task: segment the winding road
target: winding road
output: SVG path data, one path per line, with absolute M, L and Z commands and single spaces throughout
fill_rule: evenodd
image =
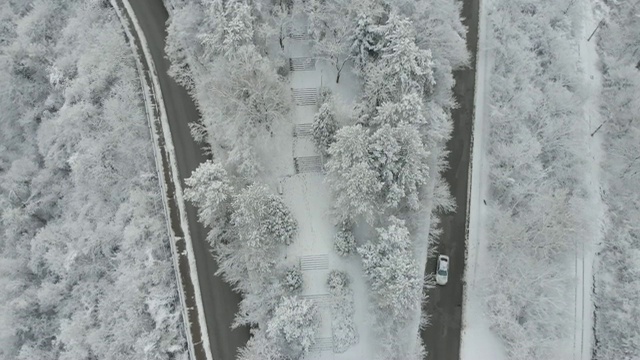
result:
M 146 38 L 153 62 L 155 66 L 164 100 L 180 179 L 184 188 L 184 181 L 198 165 L 207 159 L 200 147 L 191 136 L 188 124 L 197 121 L 200 115 L 192 99 L 184 88 L 178 84 L 167 74 L 170 64 L 164 52 L 168 14 L 161 0 L 131 0 L 130 4 Z M 214 360 L 234 360 L 238 349 L 244 346 L 249 338 L 249 330 L 246 328 L 230 329 L 241 297 L 221 278 L 214 275 L 218 268 L 217 262 L 212 255 L 206 237 L 207 231 L 197 220 L 197 210 L 187 202 L 186 209 L 189 230 L 192 241 L 203 304 L 211 351 Z M 204 360 L 204 353 L 196 347 L 196 358 Z M 194 342 L 200 342 L 194 333 Z
M 476 57 L 478 42 L 478 25 L 480 0 L 463 0 L 462 15 L 464 24 L 468 27 L 467 40 L 467 47 L 470 54 L 470 62 L 469 67 L 454 72 L 455 83 L 454 94 L 459 106 L 452 113 L 454 124 L 452 137 L 447 145 L 449 153 L 448 160 L 450 167 L 444 174 L 445 179 L 449 185 L 456 202 L 457 209 L 455 213 L 441 215 L 441 226 L 443 231 L 436 251 L 450 256 L 450 268 L 449 281 L 446 286 L 438 286 L 428 291 L 429 299 L 423 311 L 430 315 L 430 325 L 420 333 L 428 352 L 427 360 L 459 360 L 460 350 L 464 276 L 466 246 L 465 242 L 467 230 L 468 188 L 472 128 L 474 113 L 474 105 L 476 65 Z M 427 274 L 434 273 L 436 265 L 436 258 L 428 259 L 426 270 Z

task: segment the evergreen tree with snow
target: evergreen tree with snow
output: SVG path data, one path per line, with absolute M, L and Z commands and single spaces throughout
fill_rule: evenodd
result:
M 367 76 L 365 84 L 365 93 L 379 93 L 377 105 L 389 100 L 396 100 L 404 94 L 414 92 L 425 95 L 430 93 L 435 85 L 432 56 L 429 50 L 420 49 L 416 43 L 415 30 L 411 20 L 400 15 L 396 12 L 392 12 L 385 24 L 374 27 L 374 31 L 382 38 L 376 50 L 380 54 L 377 61 L 367 69 L 374 76 Z M 381 85 L 380 89 L 374 88 Z
M 358 248 L 358 252 L 362 257 L 364 272 L 375 295 L 375 301 L 382 314 L 388 315 L 396 321 L 406 321 L 420 309 L 421 297 L 421 276 L 416 262 L 413 256 L 412 245 L 409 232 L 403 221 L 392 216 L 389 220 L 389 226 L 382 228 L 377 228 L 378 236 L 377 241 L 367 243 Z
M 368 223 L 373 223 L 375 215 L 378 211 L 376 199 L 383 186 L 371 161 L 369 153 L 369 131 L 360 125 L 342 127 L 336 134 L 336 140 L 327 151 L 330 156 L 326 166 L 327 170 L 326 180 L 333 190 L 335 198 L 334 209 L 339 221 L 346 221 L 356 219 L 361 215 Z
M 373 166 L 377 173 L 382 184 L 381 195 L 385 208 L 396 208 L 403 203 L 407 204 L 410 209 L 417 210 L 420 204 L 419 197 L 420 187 L 426 184 L 429 176 L 429 154 L 422 142 L 420 135 L 416 128 L 410 125 L 402 125 L 395 127 L 388 125 L 382 125 L 370 138 L 370 153 Z
M 282 353 L 294 359 L 301 358 L 309 352 L 310 348 L 315 342 L 316 334 L 319 328 L 319 314 L 316 306 L 313 301 L 292 296 L 294 297 L 283 297 L 281 302 L 274 311 L 273 316 L 268 322 L 266 330 L 269 337 L 274 340 L 279 347 Z
M 273 194 L 265 187 L 260 185 L 251 185 L 235 196 L 232 204 L 231 225 L 229 230 L 224 235 L 218 247 L 218 253 L 220 260 L 220 271 L 229 282 L 239 285 L 241 290 L 247 290 L 257 286 L 256 282 L 273 274 L 279 248 L 291 243 L 297 231 L 297 224 L 291 213 L 280 197 Z
M 323 103 L 318 111 L 315 115 L 312 125 L 312 136 L 317 148 L 325 155 L 327 155 L 327 151 L 330 146 L 335 140 L 335 134 L 338 129 L 338 125 L 333 107 L 331 99 L 327 102 Z
M 228 220 L 227 218 L 230 205 L 233 188 L 230 184 L 227 172 L 219 162 L 215 162 L 210 159 L 199 165 L 197 169 L 193 171 L 190 177 L 185 180 L 186 187 L 184 191 L 184 195 L 186 200 L 194 204 L 198 209 L 199 220 L 206 226 L 211 226 L 214 230 L 224 227 Z

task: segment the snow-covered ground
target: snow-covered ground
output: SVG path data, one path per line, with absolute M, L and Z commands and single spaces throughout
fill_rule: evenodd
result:
M 463 329 L 461 337 L 461 350 L 460 359 L 465 360 L 502 360 L 507 358 L 500 340 L 489 328 L 489 322 L 485 315 L 483 297 L 478 281 L 478 274 L 483 274 L 483 264 L 488 264 L 489 258 L 487 251 L 485 237 L 485 227 L 487 223 L 488 213 L 484 201 L 492 201 L 489 197 L 489 162 L 486 157 L 489 132 L 489 122 L 487 117 L 489 104 L 491 57 L 490 48 L 487 43 L 488 35 L 486 11 L 483 6 L 486 2 L 481 0 L 480 7 L 475 99 L 475 105 L 470 172 L 470 197 L 468 220 L 467 258 L 466 258 L 464 303 L 463 308 Z
M 489 191 L 489 164 L 486 151 L 489 133 L 488 112 L 489 100 L 488 96 L 492 58 L 490 48 L 487 43 L 487 24 L 485 2 L 481 2 L 479 29 L 479 42 L 477 60 L 475 111 L 471 168 L 468 249 L 465 274 L 466 287 L 465 291 L 461 356 L 461 360 L 497 360 L 506 359 L 506 353 L 500 339 L 489 329 L 489 322 L 485 315 L 482 290 L 477 280 L 479 275 L 483 273 L 483 266 L 491 260 L 487 254 L 486 227 L 489 214 L 484 201 L 490 202 Z M 591 298 L 592 288 L 594 256 L 597 244 L 602 238 L 602 219 L 604 219 L 605 209 L 600 196 L 600 182 L 601 140 L 598 134 L 585 137 L 591 156 L 591 171 L 587 173 L 593 219 L 589 222 L 594 227 L 586 233 L 594 235 L 576 246 L 575 261 L 575 321 L 573 341 L 573 360 L 583 360 L 590 359 L 593 339 L 593 302 Z M 579 44 L 579 62 L 576 68 L 584 74 L 585 88 L 584 98 L 579 100 L 584 101 L 584 121 L 591 134 L 601 122 L 598 115 L 601 75 L 597 67 L 598 60 L 595 39 L 588 43 L 587 39 L 599 21 L 594 19 L 591 1 L 581 2 L 587 7 L 584 11 L 583 29 Z
M 579 59 L 578 70 L 584 74 L 584 121 L 589 133 L 584 140 L 587 144 L 591 161 L 591 170 L 586 174 L 589 192 L 590 206 L 592 219 L 588 222 L 591 226 L 588 232 L 591 236 L 581 243 L 576 250 L 575 324 L 574 333 L 574 360 L 582 360 L 591 359 L 594 335 L 593 322 L 594 307 L 592 298 L 593 284 L 594 257 L 597 250 L 597 244 L 601 242 L 604 235 L 603 220 L 606 215 L 606 209 L 601 197 L 600 172 L 600 163 L 603 158 L 600 133 L 590 136 L 602 122 L 599 113 L 601 86 L 601 75 L 598 65 L 599 60 L 596 48 L 596 38 L 586 41 L 598 24 L 599 19 L 595 18 L 594 10 L 597 0 L 589 0 L 585 2 L 583 26 L 579 44 Z
M 304 282 L 302 297 L 316 298 L 321 318 L 321 325 L 316 337 L 316 344 L 306 358 L 324 360 L 356 360 L 373 358 L 372 348 L 375 341 L 372 330 L 375 321 L 369 314 L 370 307 L 368 289 L 358 256 L 342 257 L 333 250 L 333 241 L 337 231 L 331 213 L 331 195 L 329 187 L 324 182 L 324 175 L 320 170 L 295 174 L 294 158 L 319 156 L 310 136 L 306 135 L 293 136 L 294 129 L 290 129 L 276 142 L 274 151 L 269 151 L 270 159 L 263 159 L 269 175 L 274 175 L 273 179 L 266 179 L 275 189 L 281 188 L 283 199 L 291 210 L 298 223 L 299 228 L 297 237 L 287 250 L 287 258 L 291 265 L 302 264 Z M 355 304 L 354 320 L 358 336 L 358 342 L 343 353 L 334 353 L 332 347 L 331 315 L 328 300 L 329 291 L 326 284 L 330 270 L 340 270 L 349 273 Z M 305 71 L 291 71 L 290 76 L 290 85 L 294 93 L 299 89 L 314 89 L 319 90 L 321 86 L 331 88 L 338 103 L 345 106 L 356 98 L 358 83 L 348 70 L 343 71 L 340 84 L 335 84 L 335 68 L 318 60 L 313 69 Z M 294 125 L 311 124 L 318 105 L 295 106 L 293 110 Z M 308 41 L 287 39 L 285 50 L 290 57 L 311 57 Z

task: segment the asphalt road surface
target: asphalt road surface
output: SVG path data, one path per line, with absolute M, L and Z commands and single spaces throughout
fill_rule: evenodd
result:
M 165 57 L 164 51 L 168 14 L 161 0 L 130 0 L 131 5 L 147 40 L 157 72 L 167 112 L 180 178 L 184 188 L 184 181 L 206 158 L 198 144 L 194 142 L 189 131 L 188 123 L 196 121 L 200 116 L 193 101 L 184 88 L 175 82 L 167 73 L 170 63 Z M 187 218 L 195 256 L 211 349 L 214 360 L 233 360 L 239 347 L 244 346 L 249 338 L 248 328 L 240 328 L 232 331 L 230 327 L 235 316 L 240 298 L 220 277 L 214 275 L 218 266 L 210 251 L 210 247 L 206 240 L 206 231 L 197 220 L 197 211 L 192 205 L 186 204 Z
M 464 24 L 468 27 L 467 40 L 467 47 L 470 53 L 470 64 L 468 68 L 456 71 L 454 75 L 456 82 L 454 93 L 460 108 L 453 110 L 454 129 L 452 137 L 447 146 L 450 153 L 448 159 L 450 167 L 445 173 L 445 179 L 449 184 L 457 205 L 456 213 L 441 216 L 443 231 L 436 251 L 450 256 L 450 266 L 449 281 L 446 286 L 438 286 L 429 291 L 429 300 L 424 309 L 431 317 L 431 325 L 423 331 L 421 335 L 428 351 L 427 360 L 459 360 L 460 348 L 464 264 L 466 247 L 465 243 L 468 201 L 468 175 L 470 156 L 470 143 L 474 108 L 475 74 L 478 33 L 479 0 L 463 0 L 462 16 L 464 17 Z M 435 271 L 436 259 L 428 259 L 426 270 L 429 274 Z

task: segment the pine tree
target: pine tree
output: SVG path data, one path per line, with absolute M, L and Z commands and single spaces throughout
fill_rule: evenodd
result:
M 335 134 L 338 129 L 338 124 L 335 115 L 331 100 L 328 102 L 323 103 L 317 113 L 315 114 L 312 126 L 312 135 L 317 148 L 325 155 L 327 155 L 327 151 L 330 146 L 335 140 Z
M 362 215 L 368 222 L 372 223 L 377 212 L 376 199 L 383 185 L 380 181 L 377 173 L 371 162 L 369 151 L 369 132 L 360 125 L 342 127 L 336 134 L 336 140 L 328 150 L 330 157 L 327 163 L 327 175 L 326 180 L 333 190 L 335 198 L 334 210 L 339 221 L 352 220 Z
M 184 196 L 186 200 L 191 202 L 198 207 L 198 212 L 199 220 L 206 226 L 211 226 L 215 228 L 223 228 L 228 221 L 227 219 L 230 203 L 230 199 L 233 189 L 231 185 L 226 171 L 220 163 L 208 160 L 199 165 L 197 169 L 193 171 L 190 177 L 185 180 L 186 187 L 184 191 Z
M 281 302 L 275 310 L 272 317 L 267 324 L 267 333 L 270 338 L 274 339 L 279 346 L 282 353 L 289 355 L 292 358 L 300 358 L 309 352 L 310 348 L 315 342 L 315 337 L 319 327 L 319 316 L 317 308 L 313 301 L 305 299 L 294 297 L 283 297 Z

